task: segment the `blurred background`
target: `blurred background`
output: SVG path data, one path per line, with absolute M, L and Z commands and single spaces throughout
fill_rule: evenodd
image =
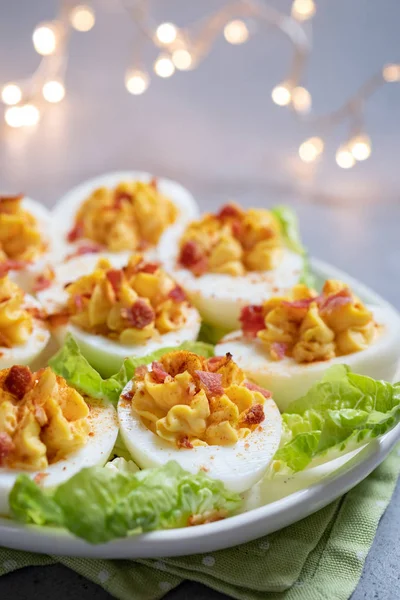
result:
M 348 124 L 342 123 L 324 135 L 325 150 L 318 160 L 307 164 L 299 158 L 299 145 L 309 137 L 322 134 L 308 119 L 299 119 L 292 109 L 274 104 L 270 91 L 287 76 L 294 48 L 277 29 L 248 21 L 249 39 L 239 46 L 228 43 L 221 32 L 207 57 L 193 71 L 178 71 L 166 79 L 153 74 L 153 64 L 159 52 L 150 42 L 144 46 L 141 61 L 152 77 L 148 89 L 141 95 L 128 94 L 124 80 L 136 47 L 138 33 L 119 0 L 94 0 L 95 24 L 86 34 L 72 30 L 65 76 L 66 97 L 58 104 L 46 104 L 37 126 L 12 128 L 1 118 L 0 133 L 0 190 L 25 193 L 51 207 L 71 187 L 102 172 L 120 169 L 142 169 L 180 181 L 191 190 L 205 210 L 233 198 L 246 205 L 265 206 L 285 202 L 294 205 L 299 214 L 304 239 L 312 254 L 326 259 L 368 283 L 399 307 L 399 266 L 400 170 L 398 166 L 400 83 L 381 86 L 364 105 L 363 115 L 373 149 L 370 158 L 349 169 L 340 168 L 335 160 L 336 148 L 348 138 Z M 313 44 L 302 82 L 312 95 L 312 115 L 323 115 L 338 108 L 371 76 L 382 71 L 383 65 L 399 61 L 398 24 L 400 20 L 400 2 L 393 0 L 370 2 L 363 0 L 315 0 L 316 12 L 311 21 L 301 22 Z M 32 43 L 32 33 L 39 23 L 57 18 L 60 3 L 53 0 L 3 2 L 0 9 L 0 86 L 31 75 L 41 60 Z M 186 1 L 182 0 L 156 0 L 148 3 L 154 23 L 171 22 L 182 28 L 231 2 L 219 0 Z M 292 1 L 263 2 L 290 16 Z

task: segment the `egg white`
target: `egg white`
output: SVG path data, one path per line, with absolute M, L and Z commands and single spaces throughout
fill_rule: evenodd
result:
M 174 347 L 185 341 L 192 341 L 197 338 L 200 327 L 200 316 L 195 308 L 189 306 L 186 321 L 183 327 L 176 331 L 172 331 L 135 345 L 127 345 L 100 335 L 91 334 L 70 323 L 53 329 L 54 336 L 61 346 L 67 333 L 71 333 L 78 344 L 82 352 L 93 367 L 97 369 L 103 377 L 108 377 L 116 373 L 127 356 L 144 356 L 164 347 Z M 93 271 L 100 255 L 84 255 L 61 265 L 55 269 L 55 282 L 51 287 L 39 293 L 38 296 L 43 306 L 48 313 L 55 313 L 65 305 L 68 295 L 64 288 L 65 284 L 75 280 L 79 277 Z M 125 256 L 121 254 L 115 255 L 108 253 L 101 256 L 109 259 L 114 268 L 119 268 L 126 264 L 127 260 Z
M 219 446 L 215 445 L 195 447 L 191 449 L 178 448 L 149 430 L 142 422 L 139 415 L 133 410 L 130 402 L 121 397 L 118 406 L 118 415 L 120 426 L 120 432 L 124 442 L 134 461 L 142 468 L 161 466 L 170 460 L 175 460 L 185 469 L 194 474 L 203 469 L 209 477 L 222 481 L 228 489 L 240 493 L 248 489 L 261 479 L 279 445 L 281 434 L 281 416 L 275 402 L 271 399 L 266 399 L 264 405 L 265 420 L 249 435 L 232 446 Z M 133 384 L 129 382 L 123 393 L 129 392 Z
M 37 277 L 42 273 L 46 266 L 57 264 L 61 257 L 61 249 L 59 232 L 50 211 L 40 203 L 28 197 L 24 197 L 22 201 L 22 208 L 34 216 L 36 220 L 39 231 L 47 246 L 46 251 L 36 259 L 37 260 L 20 270 L 11 270 L 9 273 L 10 278 L 20 286 L 25 292 L 32 293 Z
M 59 229 L 64 250 L 64 257 L 75 250 L 82 244 L 82 240 L 72 243 L 67 241 L 67 235 L 73 227 L 75 222 L 75 216 L 83 202 L 98 188 L 104 186 L 113 188 L 123 181 L 150 181 L 154 175 L 145 172 L 133 171 L 119 171 L 105 174 L 86 181 L 66 193 L 58 202 L 52 212 L 55 221 Z M 172 236 L 181 227 L 199 216 L 199 210 L 195 200 L 188 190 L 175 181 L 163 178 L 157 178 L 159 191 L 173 202 L 179 210 L 176 222 L 168 228 Z M 154 256 L 155 248 L 146 253 L 149 256 Z M 126 255 L 126 251 L 121 253 Z
M 30 365 L 42 356 L 45 349 L 50 339 L 50 334 L 44 323 L 38 319 L 33 318 L 33 330 L 27 341 L 23 344 L 17 345 L 11 348 L 3 347 L 0 346 L 0 369 L 8 368 L 14 365 Z M 23 305 L 24 308 L 33 308 L 42 309 L 41 305 L 36 299 L 29 295 L 25 294 Z
M 89 404 L 91 411 L 88 417 L 93 435 L 89 436 L 85 445 L 65 458 L 51 465 L 45 470 L 37 472 L 22 470 L 0 468 L 0 515 L 9 515 L 8 497 L 18 475 L 24 473 L 33 479 L 39 475 L 45 474 L 40 483 L 43 488 L 52 488 L 67 480 L 85 467 L 102 466 L 106 463 L 113 449 L 118 433 L 118 420 L 115 408 L 109 403 L 92 399 Z
M 286 357 L 280 361 L 274 361 L 269 359 L 261 341 L 257 339 L 251 340 L 244 339 L 240 330 L 226 336 L 215 348 L 215 354 L 220 355 L 231 352 L 236 363 L 244 370 L 248 377 L 261 386 L 271 391 L 276 402 L 282 412 L 286 410 L 290 402 L 303 396 L 315 382 L 321 379 L 325 371 L 331 366 L 337 364 L 347 364 L 353 372 L 390 382 L 394 380 L 398 367 L 400 352 L 400 317 L 394 310 L 389 307 L 368 306 L 374 315 L 375 320 L 380 327 L 380 331 L 373 344 L 364 350 L 329 360 L 312 363 L 298 363 L 292 358 Z
M 282 260 L 276 269 L 269 271 L 250 272 L 242 276 L 233 276 L 226 274 L 207 273 L 198 277 L 194 276 L 190 270 L 182 268 L 177 264 L 178 250 L 177 242 L 184 231 L 180 229 L 179 235 L 172 234 L 168 230 L 162 237 L 159 247 L 159 258 L 165 268 L 184 289 L 193 304 L 199 311 L 204 321 L 209 324 L 229 330 L 237 329 L 239 325 L 239 318 L 242 308 L 249 304 L 260 304 L 271 296 L 284 294 L 298 282 L 304 266 L 304 260 L 302 256 L 288 249 L 284 248 Z

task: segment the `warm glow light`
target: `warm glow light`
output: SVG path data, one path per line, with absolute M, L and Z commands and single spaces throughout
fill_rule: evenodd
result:
M 308 139 L 300 145 L 299 150 L 299 155 L 302 160 L 307 163 L 314 162 L 323 151 L 324 147 L 324 143 L 322 139 L 318 137 L 314 137 Z
M 40 116 L 39 110 L 33 104 L 27 104 L 22 106 L 14 106 L 6 110 L 4 115 L 6 123 L 10 126 L 14 128 L 25 126 L 34 126 L 39 122 Z
M 224 36 L 226 40 L 230 43 L 235 45 L 245 43 L 248 39 L 249 35 L 249 31 L 246 25 L 243 21 L 239 20 L 235 20 L 228 22 L 224 29 Z
M 310 111 L 312 102 L 311 96 L 307 89 L 303 87 L 296 87 L 292 93 L 292 104 L 296 111 L 302 113 L 307 113 Z
M 387 64 L 383 69 L 382 75 L 386 82 L 396 82 L 400 81 L 400 64 Z
M 83 5 L 79 5 L 74 7 L 71 11 L 70 16 L 70 21 L 73 27 L 78 31 L 82 32 L 86 32 L 90 30 L 94 26 L 95 22 L 95 15 L 94 11 L 91 6 Z
M 371 143 L 369 137 L 365 135 L 361 135 L 352 139 L 349 143 L 350 150 L 354 158 L 358 161 L 362 161 L 368 159 L 371 153 Z
M 22 93 L 20 87 L 16 84 L 10 83 L 5 85 L 2 89 L 1 95 L 3 103 L 8 105 L 12 105 L 16 104 L 20 101 L 22 97 Z
M 175 67 L 170 57 L 166 55 L 160 55 L 157 59 L 154 64 L 154 70 L 157 75 L 161 77 L 166 78 L 170 77 L 175 71 Z
M 298 20 L 303 21 L 309 19 L 314 16 L 316 10 L 316 6 L 314 0 L 294 0 L 291 12 L 293 17 Z
M 347 145 L 346 146 L 342 146 L 337 150 L 336 155 L 336 161 L 339 166 L 344 169 L 348 169 L 354 166 L 355 162 L 355 158 Z
M 17 107 L 15 106 L 10 108 L 9 108 L 5 111 L 4 116 L 6 122 L 9 126 L 14 128 L 21 127 L 23 124 L 23 119 L 21 111 L 21 107 Z
M 125 76 L 125 84 L 126 88 L 131 94 L 135 95 L 139 95 L 145 92 L 149 85 L 150 79 L 147 73 L 139 70 L 128 70 Z
M 176 68 L 180 70 L 189 70 L 192 65 L 193 60 L 192 56 L 188 50 L 184 49 L 176 49 L 172 54 L 172 60 Z
M 57 34 L 56 27 L 51 23 L 43 23 L 34 30 L 32 38 L 34 47 L 37 52 L 42 55 L 50 55 L 55 51 L 57 43 Z
M 65 88 L 62 82 L 56 80 L 52 80 L 47 82 L 43 85 L 42 92 L 43 96 L 46 101 L 53 103 L 57 103 L 61 101 L 65 96 Z
M 177 27 L 172 23 L 163 23 L 158 26 L 156 32 L 156 36 L 159 42 L 165 45 L 167 45 L 175 41 L 176 37 L 177 37 L 178 31 Z
M 271 95 L 273 102 L 280 106 L 285 106 L 289 104 L 291 100 L 291 92 L 287 85 L 284 83 L 280 84 L 273 89 Z

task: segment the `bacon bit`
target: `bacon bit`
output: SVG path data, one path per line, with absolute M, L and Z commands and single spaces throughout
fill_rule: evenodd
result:
M 256 337 L 257 333 L 261 330 L 265 328 L 265 325 L 263 313 L 263 307 L 260 305 L 249 305 L 244 307 L 243 306 L 239 320 L 240 320 L 243 333 L 247 336 L 252 337 Z
M 107 279 L 110 283 L 115 294 L 117 294 L 121 286 L 122 281 L 123 277 L 123 273 L 122 270 L 116 269 L 111 269 L 106 272 L 106 277 Z
M 68 232 L 67 237 L 68 242 L 74 242 L 83 237 L 84 235 L 84 223 L 81 221 L 77 221 L 72 229 Z
M 270 351 L 271 355 L 274 360 L 281 360 L 285 357 L 288 346 L 286 343 L 282 342 L 273 342 L 270 347 Z
M 88 254 L 91 254 L 100 252 L 102 248 L 100 245 L 93 243 L 88 243 L 80 246 L 72 253 L 68 255 L 67 254 L 66 260 L 69 260 L 76 257 Z
M 152 366 L 152 373 L 154 380 L 155 378 L 156 383 L 164 383 L 166 379 L 169 375 L 164 369 L 161 363 L 157 361 L 153 361 Z
M 346 288 L 334 294 L 329 296 L 321 301 L 320 308 L 321 314 L 330 314 L 337 309 L 348 304 L 352 303 L 352 296 L 350 290 Z
M 51 328 L 56 328 L 60 326 L 64 325 L 68 322 L 70 314 L 66 311 L 60 311 L 59 313 L 55 313 L 47 315 L 46 319 L 48 323 Z
M 31 385 L 33 380 L 33 376 L 31 371 L 29 367 L 25 366 L 17 365 L 13 365 L 10 369 L 4 381 L 4 388 L 19 399 L 22 399 L 25 394 L 28 390 Z
M 0 467 L 5 465 L 8 457 L 14 449 L 14 444 L 11 437 L 5 432 L 0 432 Z
M 36 292 L 41 291 L 50 287 L 52 282 L 55 278 L 55 273 L 53 268 L 47 266 L 46 270 L 46 274 L 42 273 L 37 277 L 33 286 L 33 291 Z
M 189 269 L 196 275 L 200 275 L 204 273 L 207 269 L 207 259 L 199 245 L 195 241 L 190 240 L 183 245 L 180 252 L 179 261 L 181 265 Z
M 46 318 L 46 314 L 44 310 L 37 307 L 30 306 L 32 307 L 26 307 L 26 312 L 28 312 L 34 319 L 43 320 Z
M 146 240 L 143 239 L 139 241 L 137 248 L 138 251 L 143 251 L 147 250 L 150 246 L 151 244 Z
M 118 209 L 120 209 L 124 200 L 127 200 L 128 202 L 132 202 L 133 198 L 132 194 L 129 193 L 125 191 L 115 191 L 114 196 L 114 203 L 113 208 Z
M 150 274 L 154 274 L 159 268 L 159 264 L 157 263 L 143 263 L 139 265 L 138 270 L 140 272 L 142 272 Z
M 155 189 L 156 191 L 158 188 L 158 179 L 157 177 L 153 177 L 149 182 L 149 185 Z
M 10 270 L 21 270 L 25 268 L 30 263 L 27 261 L 22 261 L 10 259 L 6 259 L 6 260 L 0 263 L 0 277 L 4 277 Z
M 135 393 L 133 389 L 131 388 L 130 390 L 122 394 L 121 395 L 121 396 L 124 400 L 131 401 Z
M 37 473 L 33 479 L 33 480 L 37 485 L 41 485 L 42 481 L 49 475 L 49 473 L 39 472 L 41 473 Z
M 178 285 L 177 285 L 168 293 L 168 297 L 172 299 L 175 303 L 184 302 L 186 299 L 186 295 L 183 289 Z
M 193 447 L 188 437 L 189 436 L 184 436 L 178 439 L 177 440 L 177 444 L 178 448 L 192 449 Z
M 243 234 L 243 225 L 241 221 L 237 220 L 233 220 L 231 224 L 231 228 L 232 234 L 235 238 L 240 238 Z
M 121 316 L 127 320 L 131 326 L 137 329 L 143 329 L 152 322 L 155 318 L 155 313 L 152 307 L 148 304 L 142 299 L 138 299 L 129 309 L 121 309 Z
M 223 394 L 224 390 L 222 386 L 222 373 L 217 373 L 207 372 L 199 370 L 195 370 L 195 374 L 197 375 L 207 394 L 208 393 L 212 396 L 219 396 Z
M 48 420 L 47 414 L 42 406 L 36 405 L 35 408 L 34 413 L 36 420 L 41 427 L 42 427 L 47 424 Z
M 260 404 L 255 404 L 248 409 L 245 414 L 244 418 L 242 422 L 247 425 L 256 425 L 264 421 L 265 417 L 263 406 Z
M 239 207 L 232 203 L 227 203 L 229 204 L 224 205 L 217 214 L 216 216 L 220 219 L 232 217 L 236 218 L 240 217 L 242 213 Z
M 200 470 L 207 473 L 209 470 L 209 468 L 203 465 L 200 468 Z
M 134 373 L 135 378 L 145 378 L 143 377 L 147 374 L 148 370 L 146 365 L 139 365 L 135 370 L 135 375 Z
M 308 298 L 292 301 L 282 301 L 282 306 L 285 306 L 289 308 L 298 309 L 308 309 L 310 305 L 313 302 L 317 302 L 317 304 L 319 300 L 319 296 L 314 298 Z
M 73 301 L 75 306 L 78 311 L 82 311 L 84 307 L 83 298 L 83 296 L 81 295 L 76 295 L 73 297 Z
M 244 385 L 246 388 L 252 391 L 255 391 L 260 393 L 267 399 L 272 397 L 272 393 L 268 390 L 252 382 L 245 382 Z

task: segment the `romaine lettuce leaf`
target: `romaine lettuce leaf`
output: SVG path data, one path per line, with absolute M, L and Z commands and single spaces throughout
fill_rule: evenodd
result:
M 221 482 L 212 479 L 202 472 L 193 475 L 185 471 L 175 462 L 171 461 L 162 467 L 140 471 L 133 473 L 121 470 L 101 467 L 85 468 L 51 492 L 44 492 L 25 474 L 19 476 L 9 496 L 11 511 L 14 518 L 25 523 L 63 526 L 75 535 L 93 544 L 102 543 L 135 533 L 186 526 L 193 515 L 209 519 L 227 516 L 239 508 L 241 501 L 239 495 L 227 490 Z
M 325 460 L 330 460 L 340 454 L 355 449 L 369 440 L 382 435 L 394 427 L 400 420 L 400 384 L 391 384 L 353 373 L 344 365 L 336 365 L 327 370 L 321 381 L 313 385 L 306 395 L 290 404 L 286 412 L 282 414 L 284 429 L 280 447 L 275 454 L 271 472 L 284 471 L 299 471 L 308 466 L 313 459 L 321 457 Z
M 82 354 L 74 338 L 70 334 L 66 337 L 63 347 L 49 360 L 49 364 L 56 373 L 64 378 L 69 384 L 85 394 L 98 399 L 107 399 L 114 403 L 118 401 L 120 395 L 127 382 L 133 378 L 137 366 L 150 363 L 161 358 L 166 353 L 173 350 L 187 350 L 208 357 L 214 356 L 214 347 L 203 342 L 184 342 L 180 346 L 163 348 L 143 357 L 132 357 L 126 358 L 119 372 L 108 379 L 103 379 L 97 371 L 93 368 Z
M 231 330 L 213 325 L 203 322 L 202 322 L 198 338 L 200 340 L 204 343 L 209 344 L 216 345 L 224 336 L 228 334 Z

